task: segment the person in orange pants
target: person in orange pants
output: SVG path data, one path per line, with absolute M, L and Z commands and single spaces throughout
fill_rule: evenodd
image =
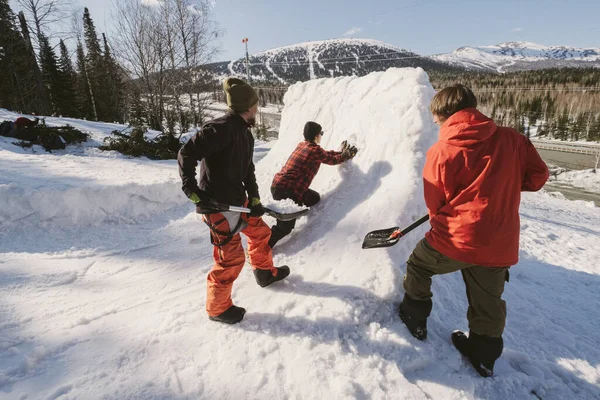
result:
M 254 125 L 258 106 L 258 96 L 255 90 L 245 82 L 236 78 L 229 78 L 223 83 L 230 111 L 224 116 L 208 123 L 179 150 L 178 163 L 184 193 L 196 204 L 196 211 L 203 215 L 203 219 L 210 229 L 215 263 L 207 279 L 207 290 L 206 309 L 210 320 L 232 324 L 240 322 L 244 317 L 246 309 L 234 305 L 231 297 L 232 287 L 245 263 L 245 255 L 241 244 L 240 231 L 247 236 L 249 257 L 257 283 L 263 288 L 287 277 L 290 272 L 288 266 L 274 267 L 271 249 L 268 243 L 272 230 L 260 219 L 265 211 L 260 199 L 253 160 L 254 140 L 249 128 Z M 223 205 L 250 207 L 251 212 L 247 214 L 223 211 Z M 195 181 L 196 166 L 201 163 L 200 181 Z
M 207 295 L 207 311 L 210 316 L 217 316 L 233 306 L 231 295 L 233 283 L 237 278 L 243 267 L 246 260 L 239 233 L 230 234 L 236 231 L 235 227 L 230 227 L 228 218 L 236 217 L 235 213 L 226 212 L 203 215 L 203 220 L 210 227 L 214 246 L 213 253 L 215 264 L 208 276 Z M 251 265 L 255 268 L 254 273 L 258 284 L 264 288 L 280 278 L 278 269 L 273 266 L 271 247 L 267 244 L 272 231 L 260 217 L 247 217 L 243 215 L 237 215 L 241 222 L 240 231 L 246 235 L 248 243 L 248 254 Z

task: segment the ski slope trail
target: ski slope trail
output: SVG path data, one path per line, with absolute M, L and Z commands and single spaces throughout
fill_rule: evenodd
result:
M 32 153 L 0 141 L 0 312 L 0 399 L 315 399 L 326 398 L 341 399 L 595 399 L 600 397 L 600 266 L 600 211 L 590 203 L 568 201 L 556 193 L 525 193 L 522 206 L 521 261 L 511 269 L 511 278 L 505 289 L 508 312 L 504 354 L 496 364 L 494 379 L 482 379 L 449 343 L 453 329 L 467 329 L 465 288 L 459 273 L 433 278 L 434 303 L 427 342 L 415 340 L 394 313 L 403 295 L 402 282 L 407 256 L 429 226 L 420 227 L 389 249 L 362 250 L 360 245 L 366 231 L 398 225 L 405 226 L 426 212 L 422 196 L 421 170 L 425 152 L 438 133 L 428 113 L 428 103 L 434 93 L 426 74 L 420 69 L 393 69 L 367 76 L 317 80 L 292 86 L 286 95 L 279 140 L 272 147 L 259 144 L 255 152 L 261 195 L 268 203 L 270 181 L 302 138 L 302 128 L 307 119 L 319 122 L 324 128 L 323 148 L 336 149 L 344 138 L 357 145 L 359 152 L 351 162 L 335 167 L 323 166 L 311 187 L 321 193 L 322 200 L 275 249 L 275 265 L 288 264 L 293 272 L 287 280 L 268 288 L 258 287 L 248 264 L 234 285 L 233 302 L 249 310 L 241 324 L 230 326 L 209 321 L 204 310 L 206 275 L 212 266 L 212 252 L 207 229 L 181 192 L 176 162 L 132 159 L 92 149 L 69 149 L 63 154 Z

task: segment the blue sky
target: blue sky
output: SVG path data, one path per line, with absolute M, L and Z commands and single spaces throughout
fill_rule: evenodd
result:
M 214 0 L 214 18 L 225 33 L 221 40 L 221 52 L 215 61 L 243 57 L 244 49 L 241 39 L 248 36 L 250 53 L 301 42 L 343 37 L 354 37 L 376 39 L 426 55 L 452 51 L 461 46 L 485 45 L 517 40 L 528 41 L 546 45 L 566 45 L 580 47 L 600 47 L 600 25 L 597 20 L 600 13 L 600 0 L 382 0 L 360 1 L 325 0 Z M 78 0 L 82 6 L 88 6 L 99 30 L 110 30 L 110 0 Z

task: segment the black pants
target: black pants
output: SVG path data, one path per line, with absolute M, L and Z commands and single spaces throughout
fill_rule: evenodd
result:
M 310 189 L 299 199 L 287 189 L 272 187 L 271 190 L 272 196 L 274 200 L 292 199 L 297 204 L 303 206 L 310 207 L 316 204 L 320 201 L 320 195 L 315 191 Z M 290 221 L 282 221 L 278 220 L 276 224 L 271 229 L 272 231 L 269 243 L 272 249 L 277 242 L 289 234 L 294 229 L 296 220 L 295 219 Z

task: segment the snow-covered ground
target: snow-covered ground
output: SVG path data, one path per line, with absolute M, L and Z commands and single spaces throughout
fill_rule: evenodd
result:
M 558 167 L 552 167 L 553 176 L 550 177 L 550 182 L 565 184 L 588 191 L 598 193 L 600 194 L 600 170 L 586 169 L 588 170 L 569 170 Z
M 420 175 L 424 152 L 435 139 L 436 129 L 426 110 L 433 91 L 423 70 L 391 70 L 361 78 L 350 77 L 315 81 L 292 86 L 286 96 L 279 141 L 258 145 L 255 154 L 261 193 L 267 202 L 269 181 L 301 138 L 303 123 L 312 118 L 325 127 L 324 148 L 338 148 L 340 140 L 349 139 L 361 149 L 353 161 L 338 167 L 323 166 L 312 187 L 322 192 L 322 202 L 297 224 L 297 229 L 275 249 L 276 265 L 288 264 L 293 272 L 285 282 L 266 289 L 257 286 L 248 265 L 234 285 L 233 300 L 248 311 L 242 324 L 228 326 L 208 321 L 204 309 L 206 275 L 212 265 L 212 251 L 207 229 L 180 190 L 176 162 L 132 159 L 82 146 L 51 154 L 12 146 L 8 140 L 0 143 L 0 399 L 412 399 L 600 399 L 600 237 L 600 212 L 590 203 L 569 201 L 550 193 L 525 193 L 522 204 L 521 261 L 513 269 L 504 295 L 509 308 L 504 353 L 496 365 L 494 379 L 482 379 L 449 343 L 452 329 L 467 329 L 465 289 L 460 273 L 434 278 L 434 305 L 426 343 L 413 339 L 394 312 L 396 303 L 401 300 L 404 261 L 427 227 L 423 226 L 389 249 L 360 250 L 363 235 L 371 229 L 407 224 L 425 213 Z M 99 124 L 75 120 L 99 139 L 113 128 Z M 0 110 L 0 116 L 12 118 L 16 115 Z

